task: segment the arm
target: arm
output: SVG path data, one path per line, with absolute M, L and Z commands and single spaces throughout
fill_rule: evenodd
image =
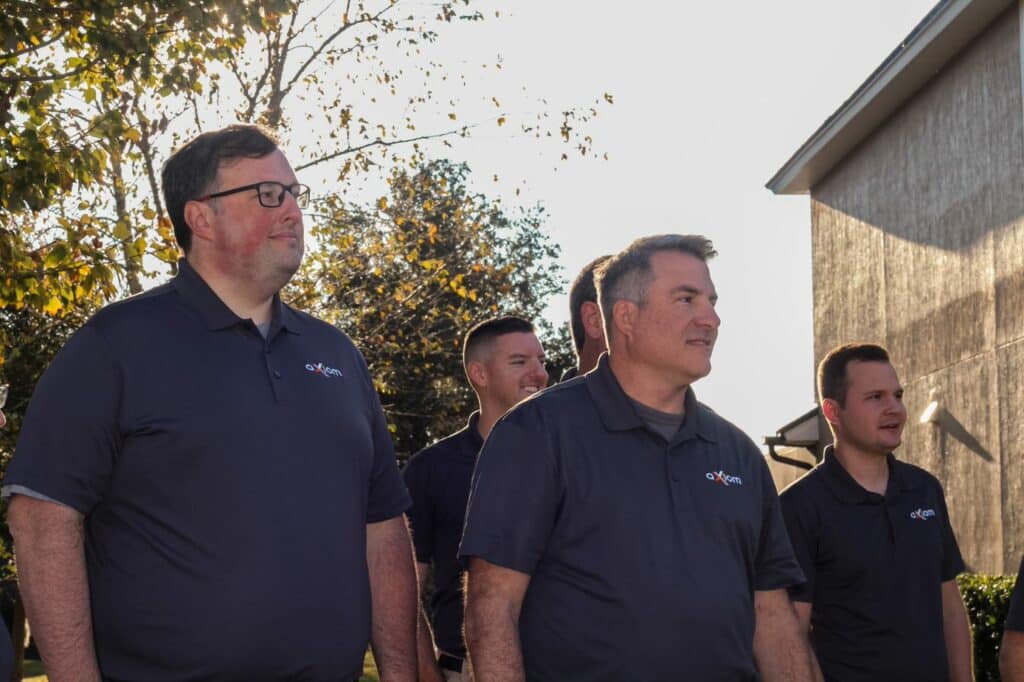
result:
M 15 543 L 20 588 L 28 619 L 51 681 L 99 682 L 100 678 L 94 647 L 84 547 L 83 515 L 69 506 L 15 494 L 10 501 L 8 521 Z
M 812 603 L 800 601 L 792 601 L 793 607 L 796 614 L 801 634 L 805 637 L 809 636 L 812 607 Z
M 433 643 L 433 636 L 423 608 L 423 588 L 430 570 L 430 564 L 417 561 L 415 565 L 418 589 L 417 610 L 417 653 L 419 676 L 420 682 L 442 682 L 443 678 L 438 665 Z
M 372 613 L 371 626 L 371 644 L 382 682 L 416 679 L 416 589 L 410 541 L 403 515 L 379 522 L 367 524 L 367 563 L 370 584 Z
M 1004 682 L 1024 682 L 1024 631 L 1005 630 L 1000 651 L 999 666 L 1001 677 Z
M 968 682 L 973 681 L 971 636 L 969 620 L 957 583 L 952 579 L 941 584 L 943 619 L 943 628 L 949 667 L 949 678 L 951 682 Z
M 525 678 L 518 628 L 518 622 L 522 604 L 530 579 L 529 575 L 493 564 L 476 557 L 471 557 L 467 576 L 465 626 L 466 640 L 473 671 L 477 679 L 493 682 L 523 682 Z
M 806 638 L 801 632 L 797 616 L 784 589 L 755 591 L 754 595 L 756 624 L 753 645 L 755 661 L 763 679 L 767 682 L 808 682 L 821 679 L 820 673 Z

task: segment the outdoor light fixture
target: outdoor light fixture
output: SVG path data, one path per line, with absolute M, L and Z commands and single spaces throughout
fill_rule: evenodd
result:
M 946 439 L 947 435 L 951 437 L 979 456 L 987 461 L 992 461 L 992 456 L 980 441 L 945 407 L 940 403 L 938 395 L 933 392 L 927 405 L 922 412 L 919 418 L 919 424 L 932 424 L 937 427 L 940 437 L 940 451 L 944 457 L 946 454 Z

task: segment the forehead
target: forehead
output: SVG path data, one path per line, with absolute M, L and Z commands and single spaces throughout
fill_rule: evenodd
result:
M 252 183 L 269 180 L 278 181 L 287 184 L 292 184 L 296 182 L 295 174 L 283 153 L 278 148 L 263 157 L 250 158 L 246 157 L 232 159 L 220 164 L 217 171 L 218 185 L 222 186 Z
M 682 285 L 710 294 L 714 293 L 714 285 L 711 279 L 709 269 L 706 262 L 691 254 L 674 250 L 655 252 L 650 258 L 652 277 L 651 286 L 658 289 L 673 289 Z
M 848 385 L 851 390 L 864 391 L 883 389 L 895 390 L 901 386 L 895 369 L 891 363 L 885 362 L 854 360 L 847 364 L 846 372 Z
M 498 358 L 514 355 L 537 355 L 543 353 L 543 349 L 538 339 L 534 333 L 526 332 L 512 332 L 494 338 L 491 345 L 492 357 Z

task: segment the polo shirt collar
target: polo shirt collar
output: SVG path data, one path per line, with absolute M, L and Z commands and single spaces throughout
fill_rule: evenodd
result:
M 479 452 L 483 445 L 484 441 L 479 432 L 478 428 L 479 416 L 480 416 L 479 411 L 474 411 L 468 419 L 466 428 L 470 441 L 474 448 L 474 453 L 479 453 Z
M 835 455 L 834 446 L 829 444 L 824 450 L 823 459 L 819 465 L 825 474 L 824 478 L 829 488 L 838 499 L 849 504 L 872 503 L 877 501 L 879 497 L 861 486 L 846 470 Z M 907 476 L 903 466 L 891 452 L 886 456 L 888 465 L 889 477 L 886 489 L 885 500 L 891 500 L 898 497 L 900 493 L 917 487 L 914 482 Z
M 585 375 L 587 388 L 596 406 L 603 425 L 610 431 L 621 431 L 647 428 L 623 390 L 611 369 L 608 360 L 608 354 L 604 352 L 599 359 L 597 367 Z M 703 409 L 696 399 L 692 386 L 687 388 L 684 398 L 684 420 L 672 443 L 680 442 L 697 437 L 709 442 L 715 442 L 714 433 L 709 419 L 702 413 Z
M 172 279 L 171 284 L 179 293 L 188 305 L 199 314 L 207 328 L 211 330 L 225 329 L 238 324 L 244 320 L 230 310 L 195 270 L 186 258 L 178 260 L 178 274 Z M 271 306 L 272 317 L 270 331 L 267 336 L 271 338 L 278 328 L 297 334 L 299 333 L 299 316 L 282 302 L 279 295 L 275 293 Z

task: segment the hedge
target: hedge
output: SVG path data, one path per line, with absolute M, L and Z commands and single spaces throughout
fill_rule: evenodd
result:
M 977 682 L 999 682 L 998 660 L 1004 622 L 1008 611 L 1010 595 L 1015 581 L 1015 576 L 992 576 L 976 574 L 963 574 L 957 578 L 973 629 L 974 663 Z

